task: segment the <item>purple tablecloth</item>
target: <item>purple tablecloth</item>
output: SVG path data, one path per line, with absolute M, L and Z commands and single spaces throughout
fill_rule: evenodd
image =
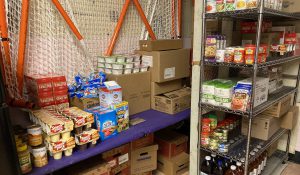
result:
M 131 128 L 117 135 L 117 136 L 103 142 L 97 144 L 95 148 L 91 148 L 81 152 L 79 151 L 75 151 L 72 156 L 68 157 L 64 157 L 60 160 L 55 160 L 51 157 L 47 166 L 40 168 L 34 168 L 30 175 L 39 175 L 48 174 L 81 161 L 102 153 L 113 148 L 120 146 L 142 137 L 147 134 L 152 133 L 159 130 L 167 127 L 185 119 L 189 118 L 190 114 L 190 110 L 189 109 L 174 115 L 171 115 L 152 110 L 146 111 L 130 117 L 135 118 L 137 117 L 145 119 L 146 121 L 137 125 L 130 127 Z

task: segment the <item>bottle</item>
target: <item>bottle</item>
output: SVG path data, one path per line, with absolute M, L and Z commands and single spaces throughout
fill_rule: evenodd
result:
M 208 175 L 212 174 L 212 173 L 211 157 L 210 156 L 206 156 L 204 161 L 203 162 L 201 166 L 201 175 Z
M 225 173 L 223 164 L 222 160 L 218 160 L 216 165 L 213 169 L 213 174 L 216 175 L 224 175 L 224 171 Z
M 211 164 L 212 168 L 213 170 L 216 166 L 217 168 L 217 162 L 218 164 L 217 159 L 217 155 L 215 154 L 211 154 L 211 158 L 212 158 L 211 162 L 212 166 Z
M 256 158 L 253 162 L 253 169 L 252 174 L 250 172 L 250 175 L 254 175 L 258 175 L 258 172 L 259 164 L 257 159 Z M 251 157 L 255 157 L 255 152 L 251 151 L 253 152 L 250 152 Z
M 257 171 L 258 175 L 262 174 L 261 173 L 263 168 L 262 169 L 263 164 L 263 160 L 262 155 L 260 155 L 257 157 L 258 167 Z M 253 150 L 256 154 L 257 155 L 259 150 L 257 148 L 253 148 L 255 149 Z
M 237 175 L 237 171 L 236 168 L 238 168 L 234 165 L 231 165 L 229 170 L 226 171 L 225 175 Z
M 21 170 L 22 174 L 24 174 L 29 173 L 32 169 L 31 159 L 29 149 L 28 151 L 28 146 L 26 144 L 22 143 L 23 144 L 19 144 L 17 147 L 18 156 Z
M 244 174 L 244 170 L 243 166 L 241 162 L 236 162 L 237 169 L 237 173 L 240 175 L 243 175 Z

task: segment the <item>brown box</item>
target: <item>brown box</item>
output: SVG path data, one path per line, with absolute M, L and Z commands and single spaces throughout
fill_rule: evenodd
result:
M 128 144 L 126 144 L 121 146 L 110 150 L 103 153 L 102 154 L 101 156 L 103 160 L 107 161 L 111 168 L 111 175 L 117 174 L 120 173 L 123 175 L 127 175 L 129 173 L 130 169 L 129 155 L 130 151 L 130 145 Z
M 159 148 L 158 153 L 163 156 L 170 159 L 171 158 L 178 155 L 183 152 L 185 152 L 187 151 L 187 147 L 188 137 L 182 134 L 169 130 L 163 130 L 155 133 L 155 141 L 159 146 Z
M 279 101 L 279 102 L 268 109 L 261 114 L 264 115 L 274 117 L 280 118 L 281 117 L 288 112 L 291 107 L 291 102 L 292 96 L 290 96 L 292 95 L 288 96 Z
M 187 88 L 180 89 L 172 92 L 167 93 L 160 95 L 154 96 L 154 104 L 152 107 L 152 109 L 170 114 L 175 114 L 184 110 L 190 108 L 191 102 L 191 89 L 187 87 Z
M 134 175 L 152 175 L 152 171 L 150 171 L 148 172 L 141 173 L 135 174 L 131 174 Z
M 166 175 L 177 175 L 177 174 L 182 172 L 184 170 L 189 167 L 189 154 L 185 153 L 182 153 L 178 155 L 177 156 L 170 159 L 167 158 L 161 155 L 158 155 L 158 170 L 162 172 Z
M 299 13 L 300 11 L 300 1 L 298 0 L 284 0 L 282 8 L 283 11 L 291 13 Z
M 131 144 L 131 151 L 141 148 L 148 146 L 153 145 L 154 141 L 154 134 L 152 133 L 150 134 L 149 134 L 143 137 L 133 141 L 129 144 Z
M 251 137 L 257 138 L 263 140 L 268 140 L 274 133 L 280 129 L 280 122 L 279 118 L 270 117 L 270 116 L 259 115 L 252 120 L 252 126 Z M 242 133 L 243 135 L 247 135 L 248 127 L 249 120 L 247 118 L 243 118 L 242 121 Z
M 281 128 L 288 129 L 292 129 L 296 126 L 298 118 L 299 112 L 299 108 L 298 106 L 294 106 L 288 111 L 289 112 L 285 114 L 287 115 L 285 115 L 280 119 L 281 121 Z
M 144 172 L 152 171 L 156 169 L 157 169 L 157 155 L 158 145 L 154 145 L 150 146 L 138 149 L 131 152 L 131 174 L 143 173 Z
M 123 100 L 128 101 L 129 105 L 129 111 L 130 115 L 131 115 L 145 111 L 150 109 L 150 97 L 151 93 L 150 88 L 150 72 L 141 72 L 139 73 L 130 74 L 118 75 L 107 75 L 108 79 L 109 80 L 113 80 L 117 82 L 122 88 Z
M 267 152 L 267 156 L 270 157 L 277 151 L 278 144 L 278 140 L 276 141 L 268 147 Z
M 183 40 L 181 39 L 162 39 L 160 40 L 140 40 L 139 42 L 140 50 L 143 51 L 161 51 L 168 50 L 179 49 L 183 48 Z
M 99 98 L 80 98 L 80 99 L 76 97 L 72 97 L 74 98 L 70 98 L 70 104 L 71 106 L 75 106 L 83 110 L 88 109 L 93 107 L 98 106 L 100 105 Z
M 108 164 L 101 161 L 96 161 L 90 162 L 92 161 L 88 161 L 86 162 L 88 163 L 83 166 L 82 164 L 78 164 L 67 169 L 67 174 L 78 175 L 110 175 L 110 169 L 111 169 L 109 165 Z
M 178 49 L 180 50 L 160 51 L 154 51 L 150 52 L 142 51 L 136 51 L 136 53 L 142 55 L 142 60 L 144 64 L 150 66 L 151 74 L 151 81 L 154 82 L 165 82 L 182 78 L 189 77 L 190 65 L 190 49 Z

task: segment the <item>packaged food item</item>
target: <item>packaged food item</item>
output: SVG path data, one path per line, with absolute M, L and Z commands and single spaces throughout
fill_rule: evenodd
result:
M 225 11 L 234 11 L 235 9 L 235 0 L 226 0 L 225 9 Z
M 227 47 L 225 51 L 224 62 L 228 63 L 232 63 L 234 60 L 234 52 L 235 48 L 233 47 Z
M 42 133 L 42 129 L 40 125 L 32 125 L 28 127 L 27 126 L 28 140 L 28 144 L 31 146 L 37 146 L 42 144 L 43 142 Z
M 245 45 L 245 64 L 254 64 L 255 55 L 256 47 L 255 45 L 252 45 L 248 44 L 250 45 Z
M 238 84 L 235 88 L 234 86 L 234 92 L 232 100 L 232 109 L 235 110 L 246 111 L 248 107 L 249 104 L 248 103 L 251 96 L 252 85 L 242 85 Z
M 247 7 L 248 9 L 252 8 L 256 8 L 257 6 L 257 0 L 247 0 Z M 265 1 L 265 3 L 266 3 L 266 2 Z
M 123 73 L 123 69 L 112 69 L 112 74 L 115 75 L 122 75 Z
M 35 167 L 42 167 L 48 164 L 47 150 L 44 144 L 41 145 L 36 147 L 31 147 L 31 149 L 33 157 L 33 162 Z
M 115 63 L 116 61 L 116 57 L 105 57 L 105 62 L 108 63 Z
M 56 152 L 58 153 L 53 153 L 53 158 L 56 160 L 60 160 L 62 157 L 62 152 Z
M 73 149 L 68 149 L 64 151 L 64 155 L 67 156 L 71 156 L 73 152 Z
M 246 61 L 244 61 L 245 57 L 245 48 L 241 47 L 237 47 L 236 49 L 235 47 L 234 54 L 234 60 L 233 62 L 238 64 L 242 64 Z
M 140 72 L 144 72 L 148 71 L 148 67 L 149 69 L 148 65 L 147 67 L 140 67 Z
M 210 127 L 211 123 L 211 120 L 208 118 L 203 118 L 201 122 L 202 126 L 202 132 L 210 132 L 211 130 L 211 125 Z
M 206 0 L 206 13 L 215 13 L 216 11 L 216 0 Z
M 129 129 L 129 115 L 128 102 L 124 101 L 118 104 L 115 104 L 113 109 L 115 110 L 118 124 L 118 129 L 117 129 L 119 133 L 125 130 Z
M 227 50 L 217 50 L 216 53 L 216 62 L 224 62 L 225 55 L 225 51 Z
M 208 61 L 214 61 L 216 55 L 217 45 L 217 40 L 216 36 L 210 35 L 209 36 L 208 35 L 206 39 L 205 52 L 205 59 Z
M 135 68 L 133 69 L 124 69 L 124 74 L 131 74 L 133 70 L 136 70 L 132 73 L 136 73 L 140 71 L 139 70 L 139 68 Z M 138 71 L 136 71 L 137 69 Z
M 115 69 L 123 69 L 124 65 L 122 64 L 118 64 L 114 63 L 113 65 L 112 63 L 112 68 Z
M 32 166 L 31 162 L 30 153 L 28 150 L 28 146 L 25 144 L 19 144 L 21 145 L 17 145 L 17 149 L 19 161 L 20 167 L 22 174 L 24 174 L 28 173 L 32 170 Z
M 235 10 L 243 10 L 247 8 L 247 1 L 249 0 L 235 0 Z
M 222 153 L 228 153 L 229 149 L 229 146 L 230 144 L 226 142 L 223 142 L 219 144 L 219 146 L 218 151 Z
M 124 65 L 126 69 L 130 68 L 131 70 L 133 67 L 133 63 L 125 63 L 125 65 Z
M 116 59 L 116 62 L 119 63 L 124 63 L 126 61 L 126 57 L 122 56 L 118 56 Z
M 208 132 L 201 132 L 201 145 L 204 147 L 208 147 L 210 142 L 210 138 L 208 137 L 210 137 L 210 133 Z
M 103 108 L 108 108 L 113 107 L 114 104 L 117 104 L 122 102 L 122 90 L 120 86 L 114 81 L 106 81 L 108 82 L 104 82 L 105 87 L 104 88 L 100 88 L 99 96 L 100 100 L 100 106 L 105 107 Z
M 129 63 L 133 62 L 135 57 L 136 56 L 129 56 L 127 57 L 126 58 L 126 62 Z M 139 57 L 138 56 L 138 58 L 139 58 Z
M 101 56 L 99 57 L 98 58 L 98 64 L 100 62 L 101 63 L 105 63 L 105 58 Z
M 107 68 L 111 69 L 112 68 L 112 64 L 110 63 L 105 63 L 105 68 Z
M 216 0 L 216 11 L 219 12 L 224 12 L 225 10 L 225 1 L 227 0 Z
M 202 95 L 201 99 L 203 103 L 206 103 L 214 105 L 215 104 L 214 93 L 214 88 L 216 81 L 214 80 L 209 80 L 211 81 L 207 81 L 203 83 L 202 88 Z
M 214 95 L 215 101 L 215 105 L 228 108 L 231 108 L 231 104 L 233 91 L 233 86 L 234 88 L 235 83 L 231 81 L 222 81 L 224 82 L 219 82 L 215 84 L 215 91 Z
M 208 117 L 210 121 L 210 128 L 213 130 L 217 128 L 217 116 L 213 114 L 209 114 Z
M 132 73 L 136 73 L 140 72 L 140 68 L 136 68 L 132 69 L 129 70 L 132 70 Z
M 217 150 L 218 148 L 218 139 L 216 137 L 212 136 L 210 136 L 209 141 L 209 149 L 213 150 Z

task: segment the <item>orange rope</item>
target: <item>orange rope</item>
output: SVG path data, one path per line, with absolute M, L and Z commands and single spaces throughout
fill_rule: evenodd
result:
M 106 55 L 109 56 L 112 54 L 113 50 L 114 47 L 118 37 L 121 27 L 123 22 L 129 5 L 131 0 L 126 0 L 124 4 L 119 18 L 116 26 L 112 37 L 109 44 L 108 48 L 106 52 Z
M 150 36 L 152 40 L 156 40 L 156 37 L 149 23 L 148 22 L 148 21 L 139 2 L 138 0 L 133 0 L 134 3 L 138 11 L 141 18 L 142 18 L 142 22 L 143 21 Z
M 26 44 L 27 30 L 28 18 L 29 0 L 23 0 L 22 3 L 20 27 L 19 38 L 18 61 L 17 59 L 17 78 L 19 94 L 22 96 L 23 90 L 24 72 L 24 68 L 25 52 Z
M 56 7 L 62 16 L 65 20 L 68 25 L 73 32 L 75 36 L 76 36 L 78 40 L 82 40 L 83 38 L 79 31 L 78 30 L 75 25 L 70 18 L 58 0 L 52 0 L 53 3 Z

